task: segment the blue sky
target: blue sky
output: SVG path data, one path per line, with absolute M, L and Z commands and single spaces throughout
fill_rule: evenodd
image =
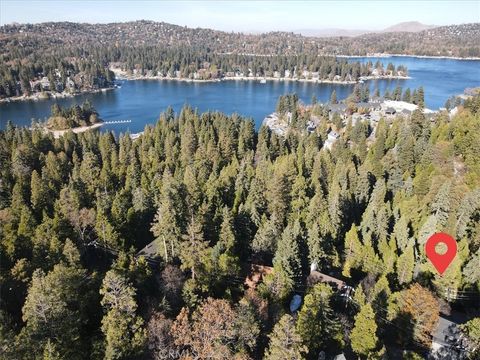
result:
M 207 27 L 221 30 L 254 32 L 263 31 L 336 28 L 378 30 L 403 21 L 419 21 L 426 24 L 445 25 L 480 21 L 480 0 L 460 1 L 440 1 L 436 0 L 424 1 L 379 1 L 257 1 L 139 1 L 131 0 L 103 1 L 85 0 L 81 1 L 53 0 L 46 1 L 16 0 L 0 0 L 0 25 L 14 22 L 27 23 L 35 23 L 49 21 L 65 21 L 99 23 L 118 22 L 143 19 L 161 21 L 193 27 Z

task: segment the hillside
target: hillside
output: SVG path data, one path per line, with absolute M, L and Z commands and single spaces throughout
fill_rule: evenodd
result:
M 354 55 L 396 51 L 402 54 L 456 56 L 462 57 L 480 56 L 480 23 L 445 26 L 405 34 L 397 32 L 401 29 L 409 33 L 418 23 L 403 23 L 393 27 L 386 33 L 371 33 L 350 38 L 340 37 L 327 38 L 309 37 L 287 32 L 272 32 L 260 34 L 246 34 L 199 28 L 194 29 L 161 22 L 143 21 L 121 23 L 101 24 L 81 24 L 65 22 L 55 23 L 8 25 L 0 27 L 0 50 L 2 54 L 10 53 L 27 54 L 31 48 L 66 46 L 78 47 L 95 45 L 118 46 L 159 46 L 176 47 L 187 46 L 194 49 L 203 49 L 208 52 L 235 53 L 245 53 L 263 55 L 319 54 L 324 55 L 335 54 Z
M 438 26 L 433 25 L 429 25 L 423 24 L 417 21 L 412 21 L 408 22 L 404 22 L 396 24 L 385 29 L 384 32 L 418 32 L 435 28 L 436 27 Z

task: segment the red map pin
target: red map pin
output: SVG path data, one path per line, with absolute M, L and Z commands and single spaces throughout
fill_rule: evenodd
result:
M 436 233 L 429 238 L 426 243 L 425 247 L 426 255 L 437 270 L 441 276 L 451 263 L 455 257 L 457 253 L 457 244 L 454 238 L 449 235 L 445 233 Z M 435 249 L 437 244 L 444 243 L 447 247 L 447 251 L 443 254 L 438 254 Z

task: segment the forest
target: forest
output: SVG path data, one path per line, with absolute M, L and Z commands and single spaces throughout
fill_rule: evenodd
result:
M 374 131 L 367 121 L 334 125 L 323 115 L 316 130 L 308 133 L 303 126 L 311 114 L 298 106 L 294 96 L 281 99 L 278 106 L 297 111 L 298 120 L 283 138 L 263 126 L 257 132 L 252 119 L 215 112 L 200 113 L 186 105 L 177 115 L 170 107 L 136 139 L 107 132 L 68 133 L 58 139 L 41 130 L 9 126 L 0 132 L 0 352 L 2 359 L 318 359 L 321 353 L 329 359 L 341 353 L 356 359 L 426 359 L 441 310 L 448 306 L 467 311 L 478 308 L 480 285 L 480 99 L 479 95 L 466 100 L 454 117 L 438 112 L 434 121 L 427 120 L 419 109 L 410 116 L 380 121 Z M 458 243 L 458 254 L 442 278 L 425 257 L 424 245 L 428 237 L 439 230 L 453 235 Z M 462 347 L 448 346 L 451 352 L 446 358 L 477 359 L 480 355 L 480 318 L 476 317 L 461 325 Z M 341 280 L 354 289 L 347 298 L 341 296 L 336 286 L 326 282 L 308 283 L 312 268 Z M 330 129 L 342 134 L 330 151 L 322 148 Z M 254 265 L 267 269 L 258 282 L 246 284 Z M 301 295 L 301 308 L 292 313 L 289 308 L 293 295 Z

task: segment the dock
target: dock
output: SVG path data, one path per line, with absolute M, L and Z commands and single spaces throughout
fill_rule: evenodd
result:
M 114 120 L 112 121 L 104 121 L 103 124 L 115 124 L 130 123 L 133 121 L 131 120 Z

